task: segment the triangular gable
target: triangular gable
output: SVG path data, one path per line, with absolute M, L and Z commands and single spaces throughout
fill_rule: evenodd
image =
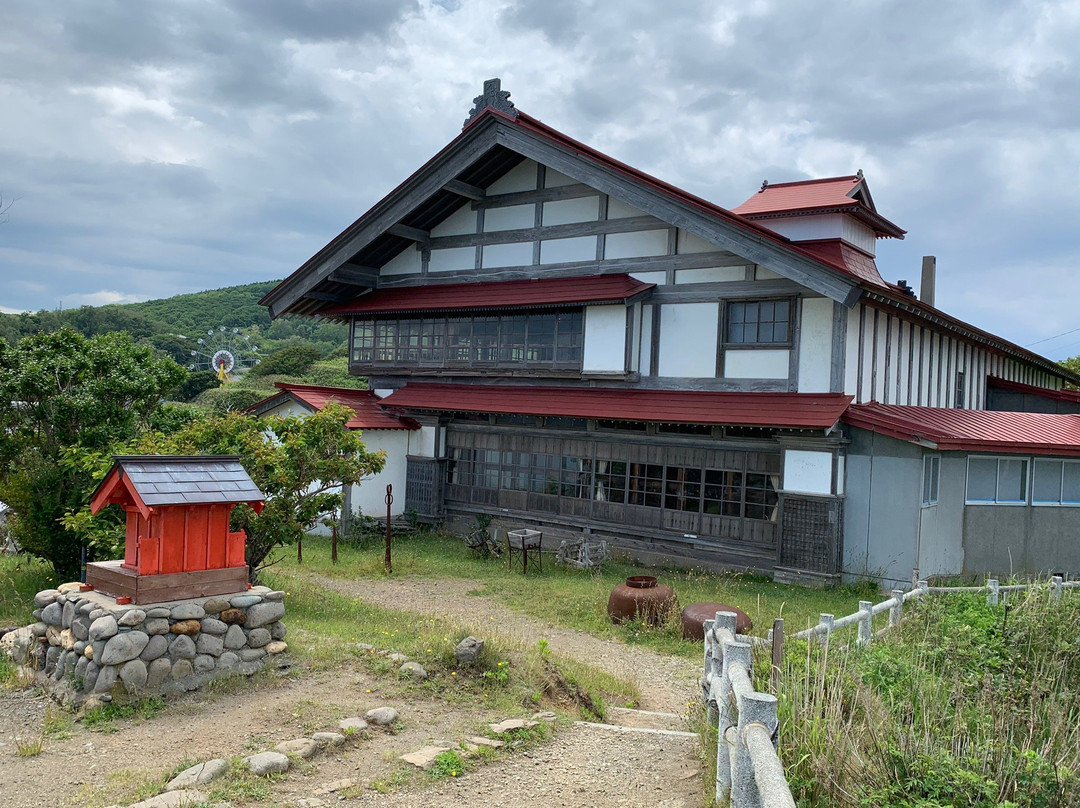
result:
M 432 237 L 430 230 L 471 200 L 483 198 L 486 188 L 527 158 L 655 218 L 663 227 L 675 226 L 745 260 L 746 264 L 761 264 L 820 294 L 852 305 L 859 294 L 858 279 L 806 253 L 772 231 L 619 162 L 572 139 L 521 112 L 512 117 L 489 107 L 470 121 L 464 131 L 433 158 L 261 300 L 274 318 L 286 313 L 315 314 L 328 305 L 343 303 L 378 285 L 379 269 L 407 249 Z
M 91 514 L 95 515 L 109 504 L 119 504 L 126 507 L 133 507 L 137 509 L 144 519 L 149 519 L 153 510 L 147 506 L 124 472 L 122 466 L 118 464 L 111 470 L 95 492 L 91 499 L 90 506 Z

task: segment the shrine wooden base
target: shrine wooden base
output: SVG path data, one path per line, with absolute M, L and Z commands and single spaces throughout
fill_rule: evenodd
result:
M 248 566 L 209 570 L 149 575 L 140 575 L 121 566 L 122 561 L 116 561 L 93 562 L 86 564 L 86 582 L 99 592 L 114 597 L 130 597 L 133 604 L 157 603 L 169 601 L 241 592 L 248 588 Z

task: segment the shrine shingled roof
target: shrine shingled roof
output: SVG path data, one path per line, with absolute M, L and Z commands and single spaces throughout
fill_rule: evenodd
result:
M 117 456 L 115 465 L 92 498 L 96 501 L 105 488 L 114 488 L 117 482 L 124 480 L 146 507 L 151 508 L 164 505 L 262 503 L 264 496 L 241 465 L 238 456 L 211 455 L 203 456 L 177 456 L 149 455 L 145 456 Z

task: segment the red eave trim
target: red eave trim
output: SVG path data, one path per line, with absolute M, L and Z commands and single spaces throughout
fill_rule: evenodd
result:
M 148 507 L 122 471 L 122 466 L 115 465 L 92 496 L 90 507 L 91 514 L 95 515 L 110 503 L 123 504 L 123 498 L 116 495 L 122 493 L 130 497 L 132 503 L 144 518 L 149 519 L 153 511 Z

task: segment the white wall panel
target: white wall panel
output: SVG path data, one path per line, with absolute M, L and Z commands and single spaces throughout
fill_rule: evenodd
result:
M 386 511 L 385 496 L 387 483 L 393 485 L 394 501 L 391 507 L 392 516 L 404 513 L 407 460 L 411 430 L 363 430 L 363 442 L 369 451 L 384 450 L 386 454 L 386 462 L 382 471 L 364 479 L 360 485 L 353 485 L 351 493 L 351 505 L 354 512 L 358 510 L 368 516 L 385 515 Z
M 661 306 L 658 376 L 712 378 L 716 376 L 716 354 L 719 318 L 719 303 L 690 303 L 686 304 L 669 304 Z
M 605 259 L 612 259 L 666 255 L 668 248 L 668 230 L 649 230 L 624 233 L 611 233 L 606 236 L 605 253 Z
M 642 314 L 640 334 L 640 358 L 638 366 L 639 373 L 643 376 L 650 376 L 652 355 L 653 305 L 642 305 Z
M 447 218 L 431 229 L 431 235 L 436 237 L 477 233 L 477 212 L 467 203 L 459 208 Z
M 727 349 L 724 353 L 724 367 L 723 374 L 724 378 L 749 379 L 787 379 L 789 375 L 790 352 L 785 349 L 745 349 L 737 350 Z
M 652 271 L 650 272 L 630 272 L 630 276 L 645 283 L 651 283 L 659 285 L 666 284 L 666 271 Z
M 760 266 L 756 266 L 754 276 L 756 280 L 767 280 L 778 279 L 786 277 L 778 273 L 765 267 Z
M 626 330 L 626 315 L 627 309 L 625 305 L 607 305 L 603 306 L 587 306 L 585 310 L 585 323 L 583 365 L 583 372 L 623 372 L 625 364 Z
M 599 196 L 586 197 L 545 202 L 543 206 L 542 221 L 543 226 L 595 221 L 599 218 Z
M 746 276 L 745 266 L 735 266 L 733 267 L 713 267 L 677 270 L 675 274 L 675 284 L 681 284 L 735 281 L 744 281 Z
M 482 267 L 488 268 L 531 265 L 533 256 L 533 242 L 486 245 L 482 248 Z
M 857 305 L 848 311 L 846 322 L 847 333 L 845 342 L 844 393 L 848 395 L 857 396 L 859 389 L 858 365 L 859 329 L 859 314 L 861 306 Z
M 459 247 L 461 248 L 432 249 L 429 264 L 429 272 L 454 271 L 458 270 L 475 269 L 475 247 Z
M 397 275 L 420 273 L 422 269 L 421 253 L 414 245 L 410 245 L 380 268 L 380 275 L 390 276 Z
M 531 190 L 535 190 L 537 186 L 537 164 L 531 160 L 524 160 L 486 188 L 487 195 L 493 195 Z
M 545 168 L 545 187 L 549 188 L 566 186 L 579 183 L 578 181 L 568 176 L 550 168 Z
M 609 220 L 616 219 L 638 217 L 648 215 L 643 211 L 610 196 L 608 200 L 607 217 Z
M 678 229 L 677 234 L 677 253 L 682 254 L 687 254 L 709 252 L 713 252 L 723 249 L 716 245 L 692 233 L 686 231 L 682 229 Z
M 486 209 L 485 213 L 484 226 L 485 232 L 491 232 L 514 229 L 532 228 L 535 224 L 535 204 L 530 204 Z
M 596 260 L 596 236 L 585 236 L 583 237 L 549 240 L 542 241 L 540 263 L 545 264 Z
M 783 482 L 783 490 L 804 493 L 828 495 L 832 493 L 832 452 L 784 450 Z
M 826 393 L 830 391 L 832 354 L 832 325 L 833 301 L 828 298 L 804 298 L 802 302 L 801 327 L 799 339 L 798 382 L 798 391 L 806 393 Z

